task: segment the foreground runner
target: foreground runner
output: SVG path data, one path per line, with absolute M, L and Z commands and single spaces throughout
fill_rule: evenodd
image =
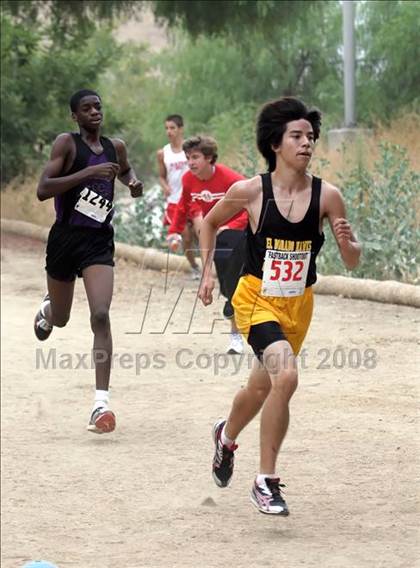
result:
M 163 222 L 164 226 L 170 226 L 174 218 L 176 208 L 181 196 L 182 190 L 182 176 L 188 169 L 187 159 L 183 147 L 183 128 L 184 124 L 182 115 L 172 114 L 165 119 L 165 128 L 169 143 L 157 151 L 157 157 L 159 172 L 159 181 L 163 191 L 166 202 Z M 184 253 L 191 267 L 192 280 L 200 280 L 201 276 L 201 272 L 195 260 L 194 247 L 194 233 L 191 221 L 187 221 L 182 234 L 182 242 Z
M 53 145 L 50 158 L 42 174 L 37 191 L 37 196 L 41 201 L 55 197 L 56 221 L 49 234 L 46 255 L 46 264 L 48 293 L 45 297 L 35 318 L 34 329 L 37 338 L 42 341 L 48 338 L 54 327 L 64 327 L 69 320 L 76 276 L 82 276 L 90 309 L 90 320 L 94 338 L 92 357 L 95 363 L 96 393 L 88 430 L 98 433 L 111 432 L 115 427 L 115 416 L 109 409 L 109 386 L 112 346 L 109 312 L 113 290 L 114 242 L 111 221 L 113 214 L 114 184 L 115 177 L 129 187 L 132 197 L 142 196 L 143 184 L 137 178 L 128 161 L 126 147 L 123 141 L 101 137 L 99 133 L 103 118 L 101 98 L 95 91 L 81 90 L 72 95 L 70 102 L 72 117 L 79 126 L 80 133 L 62 133 L 56 139 Z
M 202 219 L 223 196 L 234 182 L 244 179 L 242 175 L 221 164 L 216 163 L 217 157 L 217 144 L 213 138 L 205 136 L 194 136 L 185 141 L 183 147 L 186 154 L 190 171 L 185 174 L 182 179 L 183 191 L 175 213 L 175 217 L 169 228 L 168 242 L 171 250 L 176 251 L 181 242 L 181 235 L 188 217 L 192 218 L 195 230 L 199 234 Z M 226 299 L 223 314 L 226 319 L 230 319 L 231 323 L 230 342 L 227 353 L 238 354 L 243 353 L 243 342 L 235 323 L 234 315 L 230 300 L 236 288 L 243 262 L 241 254 L 241 242 L 248 219 L 246 211 L 239 211 L 231 218 L 227 219 L 223 226 L 218 228 L 216 250 L 214 258 L 221 293 Z
M 310 323 L 313 303 L 312 285 L 316 282 L 316 257 L 324 243 L 323 220 L 328 219 L 345 266 L 350 270 L 358 265 L 361 248 L 346 219 L 344 203 L 340 191 L 330 184 L 310 174 L 307 169 L 320 132 L 321 114 L 316 110 L 309 110 L 300 100 L 289 97 L 268 103 L 262 108 L 257 123 L 257 141 L 259 150 L 268 163 L 269 172 L 235 184 L 202 222 L 200 240 L 204 270 L 199 295 L 205 306 L 212 302 L 213 281 L 211 267 L 217 228 L 245 207 L 249 215 L 244 272 L 232 300 L 237 324 L 258 358 L 246 387 L 235 396 L 228 420 L 218 420 L 213 429 L 215 448 L 213 476 L 217 486 L 226 487 L 232 477 L 237 436 L 262 408 L 260 440 L 260 469 L 251 492 L 251 500 L 261 513 L 288 515 L 289 511 L 281 491 L 282 486 L 276 468 L 277 456 L 288 427 L 289 417 L 289 401 L 296 389 L 298 380 L 296 359 Z

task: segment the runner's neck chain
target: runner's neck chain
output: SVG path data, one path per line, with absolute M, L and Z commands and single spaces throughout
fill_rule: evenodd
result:
M 291 213 L 291 212 L 294 202 L 294 200 L 292 200 L 291 203 L 289 210 L 287 214 L 286 218 L 288 221 Z

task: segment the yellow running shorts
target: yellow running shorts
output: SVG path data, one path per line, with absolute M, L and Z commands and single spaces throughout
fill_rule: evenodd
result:
M 234 308 L 236 325 L 243 336 L 248 339 L 251 326 L 267 322 L 277 322 L 291 346 L 295 355 L 298 355 L 311 321 L 313 308 L 313 294 L 312 287 L 306 287 L 303 295 L 294 297 L 268 297 L 260 295 L 262 280 L 249 274 L 240 278 L 235 292 L 232 299 L 232 304 Z

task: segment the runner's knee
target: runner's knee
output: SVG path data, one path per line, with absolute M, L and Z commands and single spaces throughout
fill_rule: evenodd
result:
M 93 332 L 102 331 L 107 329 L 110 327 L 109 310 L 106 308 L 98 308 L 91 313 L 91 327 Z
M 251 387 L 253 398 L 257 400 L 262 403 L 264 402 L 270 392 L 271 388 L 271 387 L 270 383 L 266 386 Z
M 258 388 L 256 392 L 257 395 L 257 399 L 262 403 L 264 402 L 270 392 L 271 388 L 271 386 L 267 386 L 269 387 Z
M 272 387 L 275 391 L 280 392 L 289 396 L 292 396 L 296 389 L 298 384 L 298 374 L 296 370 L 292 369 L 283 370 L 276 376 L 272 378 Z

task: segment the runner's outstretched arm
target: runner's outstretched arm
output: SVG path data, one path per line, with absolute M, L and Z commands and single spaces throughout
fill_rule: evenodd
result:
M 167 172 L 166 167 L 164 161 L 164 153 L 162 148 L 157 151 L 157 158 L 159 177 L 159 182 L 163 191 L 164 199 L 168 198 L 171 192 L 170 187 L 167 181 Z

